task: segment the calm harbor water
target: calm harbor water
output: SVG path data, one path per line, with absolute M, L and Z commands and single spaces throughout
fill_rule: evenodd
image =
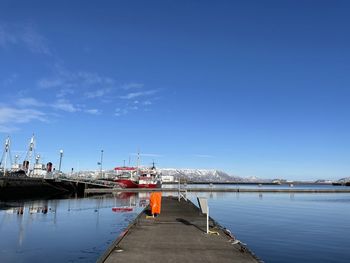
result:
M 247 244 L 250 249 L 266 262 L 349 262 L 350 256 L 350 220 L 350 194 L 344 194 L 257 194 L 218 193 L 213 195 L 209 202 L 211 209 L 211 216 L 224 226 L 230 229 L 238 239 Z
M 209 198 L 211 216 L 221 224 L 231 230 L 235 236 L 243 242 L 265 262 L 349 262 L 350 252 L 350 194 L 324 194 L 252 193 L 199 193 L 198 196 L 205 196 Z M 143 193 L 135 194 L 122 193 L 122 195 L 71 199 L 64 199 L 18 202 L 0 202 L 0 262 L 94 262 L 108 246 L 137 215 L 147 203 L 147 194 Z M 129 206 L 134 208 L 132 212 L 116 213 L 111 210 L 115 206 Z M 196 194 L 190 194 L 189 198 L 196 204 Z

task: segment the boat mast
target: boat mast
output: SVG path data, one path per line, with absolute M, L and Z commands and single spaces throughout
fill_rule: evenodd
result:
M 140 160 L 140 151 L 138 148 L 137 159 L 137 170 L 139 170 Z
M 3 167 L 4 172 L 4 176 L 6 176 L 7 159 L 9 158 L 11 163 L 12 163 L 10 151 L 10 138 L 9 135 L 5 141 L 4 149 L 2 157 L 0 164 L 0 168 L 1 166 Z M 4 165 L 3 166 L 1 165 L 3 164 L 3 160 L 4 161 Z
M 33 134 L 30 141 L 28 149 L 26 155 L 26 157 L 23 164 L 24 165 L 24 169 L 27 173 L 28 177 L 30 172 L 30 166 L 29 168 L 30 163 L 29 163 L 32 159 L 33 151 L 34 153 L 35 143 L 35 139 L 34 134 Z
M 10 146 L 10 141 L 9 136 L 6 140 L 5 145 L 5 156 L 4 171 L 4 176 L 6 176 L 6 172 L 7 160 L 7 156 L 9 152 Z

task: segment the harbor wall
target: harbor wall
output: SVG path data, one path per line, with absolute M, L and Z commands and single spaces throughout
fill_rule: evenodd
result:
M 0 177 L 0 199 L 3 200 L 14 199 L 37 198 L 48 198 L 60 195 L 68 195 L 68 196 L 77 192 L 77 188 L 74 184 L 65 182 L 56 182 L 53 180 L 48 180 L 41 178 L 19 177 Z

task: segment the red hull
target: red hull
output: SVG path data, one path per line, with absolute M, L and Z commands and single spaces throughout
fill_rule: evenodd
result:
M 157 184 L 138 184 L 138 182 L 126 179 L 116 179 L 115 182 L 116 182 L 123 188 L 156 188 L 160 186 Z
M 138 183 L 134 181 L 126 179 L 116 179 L 115 182 L 116 182 L 123 188 L 138 188 Z

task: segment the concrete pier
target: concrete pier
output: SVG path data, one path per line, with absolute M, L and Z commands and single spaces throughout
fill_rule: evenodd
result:
M 260 262 L 249 250 L 249 249 L 239 242 L 223 228 L 210 218 L 210 229 L 217 234 L 206 234 L 206 216 L 200 213 L 200 211 L 192 202 L 181 200 L 180 203 L 176 197 L 163 197 L 161 214 L 157 217 L 153 218 L 147 218 L 147 209 L 142 212 L 135 220 L 110 247 L 98 262 L 105 262 L 109 263 L 120 262 L 199 262 Z

